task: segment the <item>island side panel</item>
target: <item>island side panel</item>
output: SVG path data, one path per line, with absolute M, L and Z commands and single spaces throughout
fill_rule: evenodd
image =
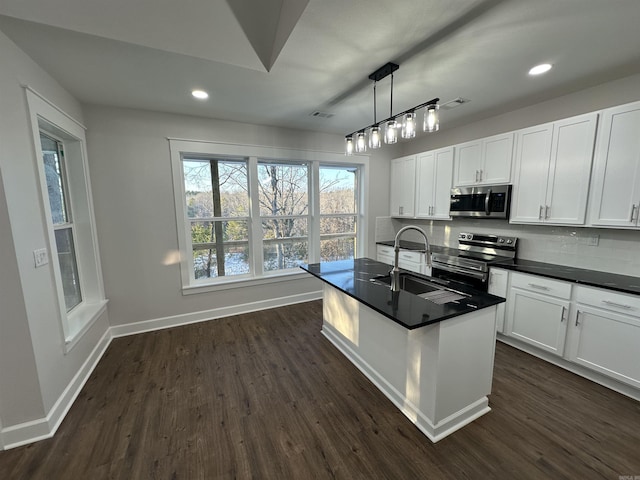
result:
M 330 285 L 325 285 L 323 304 L 323 334 L 348 358 L 432 441 L 437 441 L 489 411 L 486 395 L 490 392 L 494 346 L 489 345 L 489 338 L 495 334 L 495 307 L 440 322 L 413 330 L 406 329 Z M 478 340 L 478 347 L 467 349 L 458 362 L 454 357 L 471 339 Z
M 495 333 L 495 321 L 496 305 L 481 310 L 471 315 L 465 315 L 441 322 L 439 341 L 436 410 L 433 420 L 439 429 L 444 428 L 448 418 L 456 418 L 463 414 L 479 416 L 489 411 L 487 395 L 491 393 L 496 338 Z M 475 413 L 471 412 L 475 408 Z

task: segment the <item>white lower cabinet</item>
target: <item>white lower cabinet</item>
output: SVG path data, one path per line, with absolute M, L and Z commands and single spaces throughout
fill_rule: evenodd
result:
M 565 282 L 514 272 L 511 276 L 511 287 L 509 291 L 506 320 L 506 334 L 512 337 L 546 351 L 563 356 L 571 294 L 571 285 Z
M 377 261 L 391 265 L 393 265 L 394 259 L 394 247 L 383 245 L 378 244 L 376 247 L 377 251 L 377 258 L 376 256 Z
M 597 288 L 578 286 L 576 296 L 576 308 L 571 319 L 572 330 L 568 343 L 567 359 L 588 368 L 640 389 L 640 297 L 628 295 Z
M 488 293 L 501 297 L 506 299 L 508 294 L 508 280 L 509 272 L 503 269 L 491 267 L 489 276 L 488 287 Z M 506 303 L 497 304 L 496 317 L 496 331 L 500 333 L 504 332 L 505 313 Z
M 426 263 L 426 254 L 422 252 L 405 249 L 400 249 L 398 257 L 398 267 L 407 270 L 426 275 L 431 275 L 431 269 Z M 393 265 L 395 257 L 394 247 L 383 245 L 377 245 L 377 260 L 381 262 Z

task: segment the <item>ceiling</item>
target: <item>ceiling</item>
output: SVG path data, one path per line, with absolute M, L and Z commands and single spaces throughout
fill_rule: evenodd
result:
M 79 100 L 85 103 L 135 108 L 345 134 L 373 123 L 373 87 L 367 75 L 391 60 L 401 66 L 394 76 L 393 113 L 403 110 L 438 96 L 442 103 L 460 96 L 471 100 L 467 104 L 441 111 L 441 125 L 459 125 L 640 71 L 640 0 L 401 0 L 187 0 L 0 0 L 0 29 Z M 377 83 L 378 120 L 388 116 L 390 105 L 390 76 Z M 528 68 L 543 61 L 555 66 L 544 76 L 529 77 Z M 207 101 L 197 101 L 189 94 L 193 88 L 205 89 L 211 95 Z M 311 116 L 319 111 L 333 116 Z

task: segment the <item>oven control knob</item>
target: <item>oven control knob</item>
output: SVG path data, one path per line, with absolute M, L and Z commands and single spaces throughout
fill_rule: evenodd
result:
M 507 244 L 512 244 L 513 243 L 512 239 L 508 239 L 507 242 Z
M 466 234 L 463 234 L 463 233 L 459 235 L 460 240 L 461 239 L 466 239 L 466 237 L 467 239 Z
M 505 241 L 505 239 L 503 238 L 499 238 L 498 241 L 500 243 L 504 243 Z

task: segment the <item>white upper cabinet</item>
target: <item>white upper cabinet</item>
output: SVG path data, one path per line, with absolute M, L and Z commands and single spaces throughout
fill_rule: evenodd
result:
M 604 110 L 595 158 L 589 221 L 589 225 L 635 228 L 639 228 L 640 206 L 640 102 Z
M 416 158 L 415 154 L 410 156 L 402 157 L 391 161 L 390 188 L 390 215 L 396 217 L 414 217 L 415 190 Z
M 453 165 L 453 146 L 441 149 L 427 152 L 418 155 L 416 165 L 416 208 L 415 213 L 416 217 L 436 219 L 449 219 L 450 191 L 452 185 Z
M 455 146 L 455 169 L 454 182 L 455 186 L 463 186 L 493 184 L 508 184 L 511 180 L 511 171 L 514 133 L 507 133 L 473 141 Z
M 515 223 L 538 223 L 583 225 L 585 221 L 590 176 L 597 121 L 597 113 L 592 113 L 529 128 L 517 132 L 516 136 L 515 169 L 510 222 Z

